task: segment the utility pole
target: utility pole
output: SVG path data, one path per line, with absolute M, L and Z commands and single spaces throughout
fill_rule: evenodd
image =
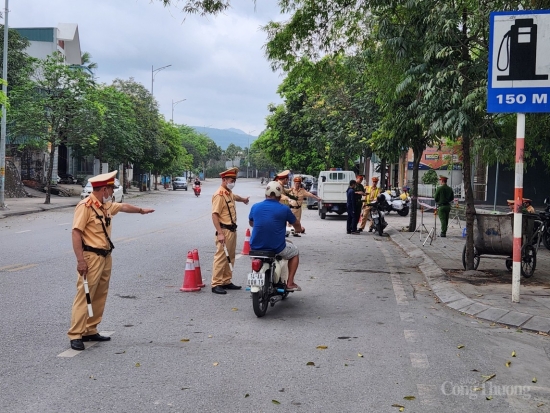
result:
M 179 103 L 184 101 L 187 99 L 184 99 L 174 102 L 172 98 L 172 112 L 171 121 L 173 125 L 174 110 L 174 106 L 175 106 Z
M 152 99 L 154 100 L 153 88 L 154 82 L 154 77 L 156 73 L 162 70 L 171 66 L 172 65 L 167 65 L 156 69 L 155 70 L 153 65 L 152 64 L 151 71 L 151 91 Z M 150 185 L 150 183 L 152 175 L 152 171 L 149 171 L 149 190 L 151 190 Z M 157 190 L 157 186 L 156 177 L 155 180 L 155 190 Z
M 5 187 L 6 165 L 5 159 L 6 155 L 6 107 L 5 103 L 2 107 L 2 115 L 0 133 L 0 209 L 6 209 L 5 198 Z M 7 96 L 7 85 L 8 45 L 8 33 L 9 29 L 8 22 L 8 14 L 9 10 L 8 7 L 9 0 L 5 0 L 4 25 L 3 63 L 2 77 L 3 81 L 2 90 L 6 98 Z

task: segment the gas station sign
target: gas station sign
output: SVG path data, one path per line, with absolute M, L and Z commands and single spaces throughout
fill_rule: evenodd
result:
M 539 113 L 550 112 L 550 10 L 537 10 L 535 11 L 521 11 L 493 12 L 490 16 L 490 41 L 488 91 L 487 109 L 488 113 Z

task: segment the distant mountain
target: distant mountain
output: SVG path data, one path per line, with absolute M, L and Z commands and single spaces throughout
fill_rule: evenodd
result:
M 248 147 L 257 137 L 247 134 L 241 130 L 233 128 L 225 129 L 219 129 L 206 127 L 192 126 L 198 133 L 202 133 L 206 135 L 214 141 L 219 146 L 224 150 L 232 143 L 242 148 Z

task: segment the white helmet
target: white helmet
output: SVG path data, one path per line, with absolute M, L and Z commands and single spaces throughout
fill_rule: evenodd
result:
M 273 192 L 274 196 L 279 197 L 282 195 L 282 186 L 279 182 L 275 181 L 272 181 L 267 184 L 265 192 L 266 197 L 267 196 L 272 196 Z

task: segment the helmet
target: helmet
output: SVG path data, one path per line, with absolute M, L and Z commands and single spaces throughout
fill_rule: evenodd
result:
M 276 197 L 280 197 L 282 193 L 282 187 L 280 183 L 276 181 L 272 181 L 267 184 L 265 191 L 265 195 L 268 196 L 272 196 L 272 192 Z

